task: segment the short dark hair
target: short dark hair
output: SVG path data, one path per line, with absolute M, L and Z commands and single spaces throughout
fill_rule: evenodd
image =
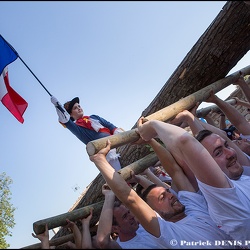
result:
M 204 129 L 204 130 L 199 131 L 199 133 L 194 137 L 200 142 L 205 139 L 205 138 L 213 133 L 212 131 Z
M 139 195 L 145 202 L 147 198 L 147 196 L 152 189 L 158 186 L 156 184 L 152 184 L 148 186 L 144 191 L 137 195 Z

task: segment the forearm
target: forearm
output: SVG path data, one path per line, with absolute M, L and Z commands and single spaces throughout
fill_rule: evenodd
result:
M 226 179 L 224 174 L 218 166 L 212 157 L 204 147 L 194 137 L 184 130 L 176 126 L 159 121 L 151 121 L 151 129 L 155 130 L 156 133 L 165 145 L 169 145 L 171 148 L 173 156 L 175 157 L 175 154 L 182 159 L 187 164 L 198 179 L 206 184 L 211 185 L 217 187 L 230 187 Z M 200 161 L 194 156 L 199 156 Z M 214 178 L 215 175 L 218 178 Z
M 157 177 L 156 177 L 150 170 L 146 172 L 146 177 L 147 175 L 148 179 L 145 177 L 141 175 L 136 175 L 138 181 L 138 185 L 139 184 L 144 188 L 146 188 L 152 184 L 154 184 L 154 183 L 158 185 L 162 186 L 162 184 L 161 180 Z
M 82 239 L 81 238 L 81 233 L 77 225 L 75 223 L 73 230 L 73 234 L 76 248 L 78 249 L 81 248 Z
M 89 223 L 85 221 L 85 222 L 82 223 L 82 233 L 81 238 L 82 236 L 81 242 L 81 246 L 76 248 L 79 249 L 90 249 L 94 248 L 92 246 L 92 241 L 89 229 Z
M 250 108 L 250 102 L 246 102 L 241 100 L 237 98 L 236 100 L 236 104 L 239 105 L 244 106 L 248 108 Z
M 120 199 L 123 202 L 125 202 L 125 199 L 129 196 L 131 189 L 125 181 L 118 172 L 116 172 L 114 168 L 108 163 L 104 155 L 98 155 L 98 154 L 93 156 L 92 160 L 103 176 L 106 181 L 108 185 L 115 194 L 119 200 Z
M 41 242 L 41 249 L 50 249 L 50 247 L 49 240 L 47 239 L 42 241 Z
M 108 244 L 110 240 L 110 236 L 112 228 L 113 214 L 113 210 L 115 198 L 115 195 L 113 194 L 107 194 L 109 195 L 105 195 L 105 198 L 99 221 L 96 238 L 97 242 L 100 247 L 101 248 L 105 249 Z
M 226 119 L 224 114 L 220 114 L 220 119 L 219 128 L 221 129 L 225 129 L 227 127 L 226 124 Z
M 239 131 L 245 131 L 244 128 L 245 126 L 249 126 L 246 124 L 248 123 L 243 115 L 239 112 L 238 111 L 235 107 L 228 103 L 224 101 L 217 97 L 214 100 L 214 102 L 221 110 L 227 117 L 232 124 L 234 124 L 235 127 L 239 129 Z
M 245 80 L 240 81 L 238 84 L 242 91 L 245 95 L 249 103 L 250 101 L 250 89 L 248 84 L 249 80 L 249 77 L 248 80 L 245 81 Z
M 171 148 L 169 146 L 169 152 L 168 150 L 156 141 L 154 140 L 155 141 L 150 141 L 150 144 L 154 150 L 158 157 L 163 167 L 170 176 L 175 184 L 178 190 L 188 190 L 192 192 L 195 191 L 193 183 L 195 183 L 196 185 L 195 186 L 197 190 L 197 182 L 191 170 L 184 164 L 180 165 L 172 155 L 171 152 L 170 154 Z M 185 166 L 185 169 L 188 174 L 188 175 L 185 173 L 183 167 Z M 161 182 L 162 184 L 161 183 L 162 187 L 165 184 Z M 161 180 L 155 176 L 160 182 Z

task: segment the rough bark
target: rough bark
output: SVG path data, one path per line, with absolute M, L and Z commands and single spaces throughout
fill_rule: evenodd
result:
M 228 1 L 216 17 L 189 52 L 147 108 L 140 114 L 145 117 L 197 91 L 220 79 L 223 79 L 228 73 L 237 63 L 250 49 L 250 6 L 241 1 Z M 121 164 L 124 167 L 136 161 L 149 153 L 149 149 L 142 146 L 128 144 L 117 148 L 121 155 Z M 74 209 L 94 203 L 101 199 L 101 187 L 104 181 L 100 173 L 86 190 L 83 197 Z M 60 230 L 53 238 L 55 238 L 66 235 Z

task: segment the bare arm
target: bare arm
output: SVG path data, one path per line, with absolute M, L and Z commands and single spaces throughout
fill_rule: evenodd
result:
M 211 124 L 201 122 L 199 119 L 194 117 L 193 114 L 186 110 L 178 114 L 179 119 L 185 120 L 187 122 L 191 129 L 194 135 L 195 135 L 200 131 L 204 129 L 206 129 L 211 131 L 214 133 L 219 135 L 227 141 L 229 146 L 234 149 L 237 153 L 237 158 L 241 165 L 242 164 L 244 166 L 248 166 L 250 165 L 250 161 L 248 158 L 239 147 L 230 140 L 228 138 L 225 131 L 222 130 L 217 127 L 210 125 Z
M 81 247 L 81 243 L 82 239 L 81 237 L 81 233 L 78 227 L 75 222 L 69 221 L 71 220 L 66 219 L 67 223 L 68 224 L 64 227 L 67 227 L 71 229 L 73 233 L 75 244 L 76 249 L 82 248 Z
M 240 99 L 236 97 L 231 97 L 236 100 L 236 104 L 239 105 L 244 106 L 248 108 L 250 108 L 250 102 L 246 102 L 242 100 L 240 100 Z
M 163 143 L 171 148 L 171 152 L 174 156 L 176 155 L 184 160 L 198 179 L 206 184 L 216 187 L 221 188 L 226 188 L 230 187 L 226 177 L 218 165 L 214 160 L 207 150 L 204 148 L 202 144 L 195 139 L 192 135 L 181 128 L 174 125 L 155 120 L 148 121 L 142 124 L 144 118 L 140 118 L 138 122 L 138 129 L 139 133 L 143 140 L 148 141 L 155 137 L 159 137 Z
M 225 114 L 221 113 L 220 115 L 219 124 L 219 128 L 223 130 L 224 128 L 225 130 L 227 126 L 226 125 L 226 119 Z
M 99 151 L 96 155 L 90 156 L 90 160 L 95 163 L 96 166 L 102 174 L 107 183 L 112 190 L 115 194 L 118 199 L 132 212 L 144 228 L 146 230 L 153 235 L 160 238 L 160 228 L 157 216 L 154 210 L 152 210 L 150 206 L 138 196 L 136 192 L 132 189 L 120 175 L 119 173 L 115 171 L 113 167 L 108 163 L 106 159 L 106 155 L 110 149 L 110 144 L 111 144 L 109 140 L 107 140 L 107 146 Z
M 184 190 L 192 192 L 198 191 L 194 189 L 194 188 L 180 166 L 176 161 L 170 152 L 154 139 L 150 139 L 149 143 L 152 147 L 157 155 L 162 165 L 166 171 L 171 177 L 174 183 L 178 190 L 175 191 L 177 191 Z
M 93 249 L 92 238 L 91 239 L 90 228 L 90 221 L 92 217 L 93 213 L 93 209 L 90 209 L 90 214 L 85 218 L 81 219 L 82 226 L 81 243 L 81 249 Z
M 245 135 L 249 135 L 250 133 L 250 125 L 243 115 L 233 106 L 226 102 L 222 100 L 213 93 L 213 91 L 211 91 L 210 96 L 206 101 L 215 103 L 222 111 L 227 117 L 230 121 L 239 131 L 241 133 Z
M 46 223 L 45 228 L 45 229 L 44 233 L 36 235 L 37 234 L 32 233 L 32 235 L 34 238 L 38 238 L 41 242 L 41 249 L 50 249 L 49 239 L 49 235 L 48 226 Z
M 115 196 L 113 192 L 106 183 L 102 187 L 102 192 L 105 197 L 104 203 L 102 209 L 99 220 L 99 224 L 98 226 L 96 238 L 98 246 L 102 249 L 106 249 L 121 248 L 119 244 L 110 237 L 112 228 L 113 214 L 113 210 L 115 198 Z
M 153 183 L 157 185 L 157 186 L 161 186 L 165 188 L 168 187 L 166 188 L 170 188 L 170 186 L 169 185 L 165 183 L 159 178 L 148 168 L 149 169 L 146 169 L 143 173 L 147 176 L 150 181 L 147 185 L 148 186 L 144 185 L 146 184 L 142 185 L 140 180 L 140 184 L 144 187 L 145 187 L 149 186 L 150 184 L 149 183 L 153 184 L 151 183 Z
M 248 84 L 249 80 L 249 77 L 248 80 L 245 80 L 245 79 L 242 73 L 241 73 L 239 78 L 238 79 L 234 84 L 234 85 L 238 85 L 241 89 L 245 96 L 248 101 L 249 103 L 250 101 L 250 89 Z

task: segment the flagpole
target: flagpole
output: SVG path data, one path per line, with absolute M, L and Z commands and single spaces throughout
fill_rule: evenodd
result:
M 10 44 L 3 38 L 1 34 L 0 35 L 2 38 L 13 51 L 23 63 L 26 67 L 32 74 L 41 85 L 50 96 L 52 96 L 52 95 L 42 83 L 32 71 L 28 66 L 22 59 L 17 52 L 13 47 L 14 46 L 10 46 L 12 45 Z
M 37 80 L 49 95 L 52 96 L 52 95 L 42 83 L 37 77 L 31 70 L 27 65 L 22 59 L 18 54 L 18 56 L 19 58 L 27 68 Z

